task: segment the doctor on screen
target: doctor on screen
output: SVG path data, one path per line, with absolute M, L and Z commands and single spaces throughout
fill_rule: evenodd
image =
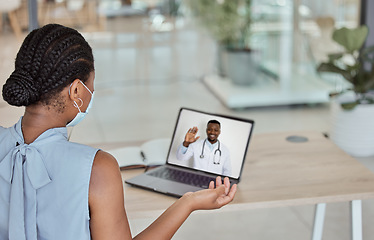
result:
M 221 175 L 230 176 L 231 174 L 231 169 L 230 154 L 228 148 L 223 145 L 218 139 L 221 132 L 221 128 L 220 123 L 216 120 L 210 120 L 207 124 L 206 133 L 208 138 L 199 140 L 200 136 L 195 137 L 199 129 L 196 127 L 190 128 L 186 134 L 184 141 L 179 147 L 177 151 L 177 159 L 179 160 L 186 161 L 193 157 L 193 166 L 198 169 L 213 172 Z

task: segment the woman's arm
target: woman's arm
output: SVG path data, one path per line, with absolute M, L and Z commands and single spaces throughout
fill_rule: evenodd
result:
M 118 164 L 115 158 L 110 154 L 103 151 L 98 151 L 95 157 L 92 169 L 89 191 L 90 223 L 91 236 L 93 240 L 104 240 L 131 239 L 131 233 L 124 205 L 124 196 L 122 179 Z
M 89 202 L 91 214 L 90 228 L 93 240 L 98 239 L 102 240 L 107 239 L 113 240 L 120 239 L 131 239 L 131 234 L 124 206 L 124 202 L 122 180 L 117 162 L 114 157 L 107 153 L 99 151 L 95 158 L 91 177 Z M 182 224 L 193 211 L 201 209 L 216 209 L 225 205 L 233 200 L 236 190 L 236 184 L 230 188 L 230 182 L 226 178 L 223 185 L 219 176 L 216 181 L 216 187 L 212 181 L 208 189 L 192 193 L 187 193 L 179 199 L 164 212 L 158 219 L 142 232 L 135 237 L 135 239 L 170 239 Z
M 187 193 L 179 199 L 172 205 L 154 222 L 146 229 L 133 239 L 152 239 L 156 240 L 160 239 L 171 239 L 174 234 L 193 211 L 198 210 L 218 209 L 232 201 L 236 192 L 236 185 L 233 185 L 231 189 L 229 179 L 226 177 L 223 185 L 221 179 L 219 176 L 216 180 L 217 189 L 214 186 L 214 182 L 211 182 L 208 189 L 192 193 L 193 192 Z

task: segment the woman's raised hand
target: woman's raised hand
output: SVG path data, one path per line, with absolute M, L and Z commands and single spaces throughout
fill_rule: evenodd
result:
M 230 187 L 230 181 L 226 176 L 224 179 L 224 183 L 222 183 L 221 177 L 218 176 L 216 179 L 216 185 L 212 180 L 209 185 L 209 189 L 207 189 L 191 193 L 187 193 L 183 196 L 190 198 L 192 206 L 192 211 L 196 210 L 200 210 L 217 209 L 231 202 L 234 198 L 235 194 L 237 190 L 237 185 L 235 184 Z

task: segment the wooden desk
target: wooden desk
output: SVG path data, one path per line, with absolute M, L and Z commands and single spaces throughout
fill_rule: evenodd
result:
M 333 202 L 350 201 L 352 208 L 352 239 L 362 239 L 361 200 L 370 198 L 374 198 L 374 174 L 353 158 L 346 154 L 320 133 L 316 132 L 291 132 L 287 133 L 267 134 L 254 135 L 251 141 L 241 180 L 238 186 L 238 191 L 233 202 L 223 208 L 223 210 L 233 211 L 238 210 L 316 204 L 316 210 L 313 239 L 321 239 L 323 226 L 324 215 L 326 203 Z M 148 217 L 153 214 L 159 214 L 175 201 L 175 198 L 125 185 L 125 203 L 129 218 Z M 308 142 L 296 143 L 290 142 L 285 139 L 291 135 L 303 136 L 308 138 Z M 129 178 L 144 171 L 142 170 L 127 170 L 122 172 L 123 179 Z

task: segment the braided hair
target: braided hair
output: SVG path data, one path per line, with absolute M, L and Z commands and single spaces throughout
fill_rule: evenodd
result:
M 67 86 L 71 84 L 75 79 L 79 79 L 84 82 L 88 79 L 91 72 L 94 71 L 94 62 L 92 50 L 90 46 L 79 32 L 73 29 L 57 24 L 48 24 L 41 28 L 33 30 L 25 39 L 17 55 L 15 62 L 15 69 L 4 85 L 2 91 L 3 99 L 11 105 L 16 106 L 28 106 L 40 102 L 49 105 L 52 98 L 63 90 Z

